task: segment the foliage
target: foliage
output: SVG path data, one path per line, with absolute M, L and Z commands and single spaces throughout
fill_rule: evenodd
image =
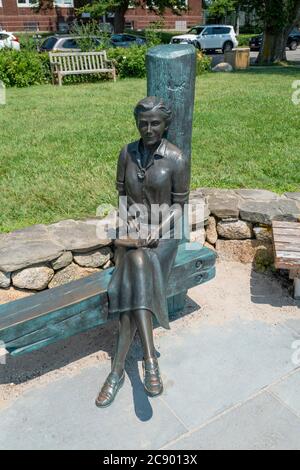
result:
M 197 54 L 197 65 L 196 72 L 197 76 L 198 76 L 206 72 L 211 71 L 212 59 L 212 58 L 206 55 L 201 51 L 198 51 Z
M 251 38 L 256 36 L 256 34 L 240 34 L 237 39 L 238 39 L 239 45 L 239 47 L 243 47 L 247 46 L 247 47 L 249 46 L 249 42 Z
M 102 32 L 99 29 L 99 24 L 95 21 L 91 21 L 85 24 L 81 23 L 74 23 L 69 33 L 74 36 L 78 36 L 77 42 L 82 52 L 86 52 L 106 49 L 109 45 L 110 37 L 108 33 Z M 95 45 L 95 37 L 100 41 L 99 45 Z
M 160 37 L 161 30 L 164 24 L 164 23 L 163 19 L 160 20 L 151 24 L 150 25 L 145 31 L 145 35 L 148 47 L 153 47 L 158 45 L 162 43 L 161 36 Z
M 107 50 L 109 59 L 114 60 L 116 67 L 119 78 L 131 77 L 142 78 L 146 76 L 146 68 L 145 55 L 147 50 L 147 46 L 135 46 L 128 48 L 116 48 Z
M 46 54 L 37 54 L 36 52 L 28 51 L 21 51 L 7 50 L 0 50 L 0 79 L 4 82 L 6 86 L 10 86 L 25 87 L 38 84 L 46 83 L 50 81 L 50 69 L 48 55 Z
M 208 10 L 209 12 L 209 16 L 212 18 L 220 20 L 227 16 L 228 14 L 232 13 L 236 9 L 238 2 L 237 0 L 213 0 L 210 5 Z
M 186 10 L 186 4 L 184 0 L 118 0 L 88 0 L 90 1 L 81 0 L 81 7 L 80 12 L 87 12 L 91 13 L 93 17 L 100 17 L 108 11 L 115 11 L 117 8 L 122 7 L 128 9 L 129 5 L 146 7 L 153 11 L 156 11 L 159 15 L 163 14 L 167 7 L 171 9 L 178 14 L 180 12 Z
M 280 31 L 288 25 L 292 25 L 298 21 L 300 21 L 300 0 L 243 0 L 243 4 L 245 7 L 255 9 L 256 13 L 261 19 L 265 26 L 266 30 L 275 34 Z

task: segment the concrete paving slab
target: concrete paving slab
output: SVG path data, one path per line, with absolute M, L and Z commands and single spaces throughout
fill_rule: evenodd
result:
M 300 371 L 295 374 L 291 375 L 280 383 L 270 389 L 275 396 L 276 396 L 293 411 L 300 417 Z
M 275 326 L 257 321 L 250 322 L 240 321 L 234 321 L 223 325 L 203 326 L 185 330 L 163 337 L 161 341 L 161 349 L 163 353 L 160 361 L 165 383 L 165 392 L 162 398 L 190 430 L 197 427 L 236 404 L 246 400 L 251 396 L 296 368 L 291 359 L 292 353 L 291 344 L 293 340 L 293 333 L 280 325 Z
M 0 449 L 111 449 L 156 449 L 186 432 L 185 428 L 159 398 L 153 399 L 147 398 L 137 377 L 131 375 L 131 379 L 134 383 L 134 402 L 131 386 L 131 381 L 126 377 L 125 385 L 120 391 L 116 401 L 112 406 L 106 409 L 95 408 L 94 401 L 99 389 L 100 384 L 104 381 L 109 369 L 109 365 L 87 369 L 75 377 L 68 377 L 50 384 L 46 387 L 39 387 L 28 392 L 11 406 L 0 413 Z
M 285 322 L 285 326 L 289 328 L 294 331 L 295 335 L 295 340 L 298 338 L 300 341 L 300 318 L 298 319 L 289 319 Z M 300 315 L 300 308 L 299 310 L 299 317 Z M 300 300 L 299 302 L 299 307 L 300 305 Z
M 184 437 L 176 442 L 164 448 L 175 450 L 173 449 L 187 450 L 191 449 L 224 450 L 300 450 L 300 419 L 279 403 L 277 400 L 267 393 L 263 393 L 239 407 L 235 409 L 199 430 L 192 433 Z

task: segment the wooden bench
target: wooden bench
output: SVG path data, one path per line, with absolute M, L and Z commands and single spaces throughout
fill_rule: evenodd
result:
M 107 288 L 114 268 L 106 270 L 56 288 L 50 289 L 23 299 L 0 305 L 0 340 L 6 351 L 14 356 L 37 350 L 52 343 L 103 324 L 116 317 L 108 315 L 108 303 Z M 169 312 L 170 316 L 183 309 L 186 290 L 210 280 L 215 276 L 215 266 L 216 256 L 215 252 L 195 242 L 180 245 L 173 270 L 171 274 L 167 292 Z
M 285 269 L 290 271 L 290 278 L 294 279 L 295 291 L 294 299 L 300 299 L 300 223 L 296 222 L 277 221 L 273 221 L 273 236 L 275 255 L 275 267 L 278 269 Z
M 49 55 L 53 81 L 54 85 L 57 78 L 58 83 L 61 87 L 62 83 L 63 77 L 69 75 L 89 74 L 102 73 L 106 73 L 112 76 L 113 80 L 116 81 L 116 70 L 113 61 L 107 59 L 106 51 L 102 51 L 98 52 L 67 52 L 63 53 L 59 52 L 50 52 Z

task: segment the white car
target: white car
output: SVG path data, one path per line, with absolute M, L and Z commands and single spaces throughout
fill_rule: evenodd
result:
M 16 36 L 9 32 L 4 31 L 0 31 L 0 50 L 6 48 L 17 50 L 20 50 L 20 44 L 18 39 Z
M 238 46 L 238 41 L 233 26 L 223 25 L 200 25 L 194 27 L 186 34 L 172 37 L 170 44 L 183 44 L 189 43 L 202 50 L 215 50 L 220 49 L 224 52 L 229 51 Z

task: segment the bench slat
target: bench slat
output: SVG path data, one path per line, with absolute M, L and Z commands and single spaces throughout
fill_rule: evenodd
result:
M 272 225 L 273 227 L 273 237 L 275 253 L 275 266 L 279 269 L 297 270 L 300 266 L 300 224 L 296 222 L 280 221 L 273 221 Z
M 293 252 L 300 252 L 300 243 L 297 244 L 292 242 L 288 243 L 284 242 L 278 242 L 277 240 L 276 245 L 276 249 L 280 251 Z
M 295 229 L 295 225 L 296 223 L 292 221 L 274 221 L 272 222 L 273 228 L 281 228 L 286 229 L 288 228 Z
M 281 229 L 274 229 L 273 232 L 275 240 L 278 236 L 297 237 L 299 238 L 300 236 L 300 229 L 296 228 L 292 229 L 293 228 L 287 229 L 279 228 Z
M 0 306 L 0 338 L 5 344 L 6 349 L 13 355 L 17 355 L 36 350 L 51 343 L 105 323 L 108 318 L 108 309 L 107 286 L 112 274 L 113 268 L 105 271 L 51 290 L 46 291 L 11 303 Z M 171 275 L 167 293 L 168 297 L 172 300 L 174 296 L 190 288 L 210 280 L 215 276 L 215 264 L 216 254 L 207 248 L 200 248 L 200 244 L 194 243 L 187 245 L 183 244 L 179 248 L 174 268 Z M 187 250 L 188 245 L 191 249 Z

